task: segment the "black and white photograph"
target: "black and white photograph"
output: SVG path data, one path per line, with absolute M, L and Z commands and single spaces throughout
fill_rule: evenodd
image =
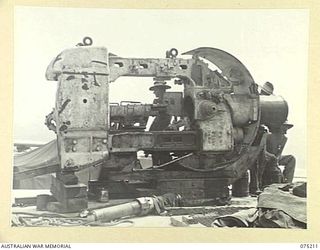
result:
M 238 228 L 308 229 L 307 198 L 307 99 L 308 81 L 309 9 L 115 9 L 15 6 L 14 13 L 13 153 L 11 203 L 11 227 L 86 227 L 88 231 L 96 227 L 199 228 Z

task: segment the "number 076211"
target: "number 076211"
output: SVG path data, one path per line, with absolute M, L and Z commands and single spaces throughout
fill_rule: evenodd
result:
M 300 248 L 303 249 L 313 249 L 318 248 L 318 244 L 316 243 L 312 243 L 306 244 L 308 243 L 302 243 L 304 244 L 300 244 Z

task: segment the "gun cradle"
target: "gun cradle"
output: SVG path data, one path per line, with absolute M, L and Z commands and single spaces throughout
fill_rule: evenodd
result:
M 106 48 L 84 46 L 63 51 L 49 65 L 46 72 L 47 80 L 58 81 L 55 110 L 52 116 L 55 122 L 61 170 L 66 171 L 96 164 L 102 165 L 99 183 L 105 183 L 112 195 L 119 194 L 123 187 L 121 181 L 125 180 L 148 182 L 148 187 L 154 193 L 173 191 L 192 198 L 208 198 L 225 197 L 229 195 L 227 186 L 244 176 L 249 167 L 253 165 L 264 146 L 264 137 L 258 132 L 261 124 L 277 126 L 286 120 L 288 113 L 287 103 L 279 96 L 266 96 L 261 99 L 257 90 L 257 86 L 246 67 L 236 58 L 224 51 L 212 48 L 199 48 L 184 54 L 192 57 L 187 59 L 170 55 L 165 58 L 122 58 L 109 53 Z M 109 86 L 122 76 L 141 77 L 154 77 L 155 83 L 151 88 L 157 97 L 152 105 L 133 102 L 117 104 L 109 103 Z M 137 155 L 138 150 L 143 150 L 146 155 L 151 155 L 153 163 L 151 168 L 140 170 Z M 166 81 L 172 80 L 183 87 L 183 92 L 173 92 L 167 91 Z M 205 59 L 216 65 L 221 71 L 211 70 Z M 156 117 L 148 131 L 147 124 L 149 117 Z M 270 115 L 275 109 L 279 111 L 275 117 Z

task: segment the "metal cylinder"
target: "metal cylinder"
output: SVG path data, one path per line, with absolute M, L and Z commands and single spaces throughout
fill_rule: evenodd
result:
M 107 189 L 103 188 L 102 187 L 99 191 L 98 201 L 101 202 L 109 202 L 109 194 Z
M 98 221 L 98 220 L 102 221 L 107 222 L 124 217 L 126 217 L 136 215 L 145 215 L 149 213 L 154 210 L 155 207 L 154 202 L 152 197 L 140 197 L 142 198 L 138 198 L 134 201 L 127 203 L 109 207 L 98 209 L 96 209 L 92 211 L 90 216 L 88 216 L 88 221 Z
M 216 105 L 215 103 L 210 101 L 204 100 L 199 103 L 199 110 L 202 118 L 205 118 L 214 114 L 218 111 L 217 103 Z
M 268 96 L 262 96 L 264 95 L 260 96 L 261 119 L 261 124 L 263 124 L 269 127 L 269 129 L 279 128 L 287 119 L 288 113 L 288 105 L 286 101 L 280 96 L 276 96 L 272 95 Z
M 140 213 L 141 211 L 141 207 L 139 202 L 138 201 L 134 201 L 132 202 L 123 204 L 106 208 L 93 210 L 92 212 L 94 216 L 95 220 L 108 221 L 110 221 L 124 217 L 141 214 Z
M 38 195 L 36 199 L 36 210 L 40 211 L 44 211 L 47 210 L 47 205 L 49 201 L 50 195 L 46 194 L 40 194 L 42 195 Z
M 150 104 L 129 104 L 125 105 L 122 105 L 118 106 L 114 105 L 110 105 L 110 117 L 113 118 L 119 118 L 138 117 L 143 117 L 148 116 L 151 111 L 152 105 Z
M 245 197 L 249 196 L 249 175 L 247 171 L 243 176 L 232 184 L 232 196 L 237 197 Z

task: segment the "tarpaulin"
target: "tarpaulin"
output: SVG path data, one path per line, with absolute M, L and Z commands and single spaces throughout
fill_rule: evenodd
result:
M 255 208 L 250 208 L 252 209 L 248 209 L 237 212 L 231 215 L 227 215 L 220 217 L 216 218 L 213 222 L 211 226 L 214 227 L 252 227 L 254 222 L 258 217 L 257 209 Z
M 51 185 L 51 173 L 57 171 L 56 170 L 55 165 L 59 170 L 59 160 L 56 140 L 52 140 L 46 144 L 30 151 L 24 153 L 18 154 L 14 156 L 14 176 L 17 176 L 27 172 L 29 173 L 35 172 L 41 169 L 47 168 L 38 176 L 34 176 L 30 175 L 30 177 L 26 176 L 19 180 L 14 181 L 14 188 L 27 189 L 49 189 Z M 87 168 L 80 171 L 76 172 L 80 182 L 87 183 L 90 178 L 94 180 L 98 178 L 100 171 L 100 167 L 91 166 Z M 44 173 L 47 171 L 51 172 L 49 173 Z
M 258 198 L 258 208 L 276 209 L 284 212 L 294 219 L 298 221 L 307 224 L 306 203 L 306 198 L 296 196 L 288 192 L 283 191 L 278 188 L 282 186 L 278 184 L 274 184 L 265 188 Z
M 56 140 L 53 140 L 48 143 L 33 150 L 20 154 L 15 155 L 14 158 L 14 171 L 18 172 L 22 172 L 27 170 L 31 170 L 38 167 L 43 167 L 47 166 L 58 165 L 59 163 L 58 153 L 57 148 L 57 144 Z
M 14 178 L 16 179 L 19 174 L 23 173 L 37 170 L 42 168 L 58 166 L 59 165 L 59 161 L 57 148 L 57 144 L 56 140 L 52 140 L 46 144 L 39 147 L 30 151 L 14 155 Z M 51 184 L 51 178 L 50 174 L 43 174 L 43 175 L 30 178 L 25 178 L 18 180 L 14 180 L 14 188 L 25 189 L 49 189 Z
M 283 191 L 284 186 L 286 189 L 288 185 L 278 184 L 272 184 L 264 189 L 264 191 L 259 195 L 258 200 L 257 208 L 249 209 L 216 218 L 211 225 L 213 227 L 253 227 L 276 228 L 307 228 L 306 202 L 306 198 L 297 196 L 288 191 Z

